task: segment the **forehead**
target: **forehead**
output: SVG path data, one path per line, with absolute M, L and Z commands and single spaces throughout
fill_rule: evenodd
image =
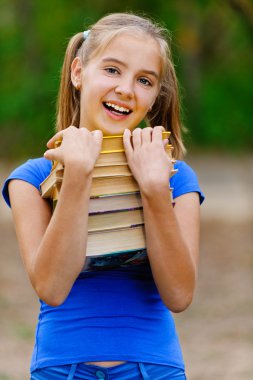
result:
M 111 40 L 102 51 L 100 51 L 94 59 L 103 60 L 106 58 L 114 58 L 127 64 L 130 66 L 133 65 L 137 68 L 138 67 L 143 67 L 145 70 L 156 71 L 160 77 L 162 66 L 162 60 L 160 47 L 158 43 L 150 36 L 145 36 L 140 34 L 134 35 L 132 34 L 122 33 Z

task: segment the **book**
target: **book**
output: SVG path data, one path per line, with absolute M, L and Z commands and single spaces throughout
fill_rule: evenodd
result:
M 135 192 L 139 190 L 138 184 L 132 175 L 130 176 L 106 176 L 96 177 L 92 179 L 91 191 L 90 196 L 93 197 L 116 194 L 122 194 L 131 192 Z M 41 189 L 41 194 L 43 198 L 53 198 L 53 193 L 58 194 L 59 192 L 55 192 L 54 184 L 58 184 L 59 191 L 60 190 L 63 178 L 57 171 L 53 171 L 45 181 L 41 183 L 40 187 Z M 54 197 L 55 200 L 55 194 Z
M 143 212 L 142 208 L 138 208 L 130 210 L 129 209 L 113 211 L 109 211 L 97 214 L 90 214 L 88 220 L 88 229 L 89 233 L 92 232 L 96 232 L 113 230 L 144 225 L 144 221 Z
M 89 206 L 86 259 L 82 272 L 101 269 L 108 269 L 133 265 L 138 265 L 148 262 L 146 248 L 144 219 L 140 191 L 139 187 L 128 166 L 124 149 L 122 136 L 103 136 L 102 149 L 94 168 L 92 178 L 92 182 Z M 53 166 L 49 175 L 40 185 L 42 198 L 50 198 L 54 211 L 58 200 L 64 175 L 64 166 L 58 162 L 53 162 Z M 169 157 L 172 157 L 172 146 L 168 143 L 165 149 Z M 163 138 L 168 138 L 170 132 L 163 132 Z M 177 171 L 172 169 L 171 176 Z M 57 142 L 56 146 L 59 146 L 61 142 Z
M 135 192 L 139 190 L 139 187 L 137 182 L 133 176 L 113 176 L 109 177 L 107 176 L 105 177 L 97 177 L 92 179 L 92 183 L 90 196 L 93 197 L 104 195 L 114 194 L 118 194 L 120 193 L 122 194 L 131 192 Z
M 98 166 L 96 164 L 93 170 L 92 177 L 95 178 L 100 177 L 104 177 L 109 176 L 107 177 L 116 176 L 131 176 L 132 174 L 126 162 L 121 164 L 117 164 Z
M 113 136 L 104 136 L 102 142 L 102 144 L 101 153 L 112 152 L 124 152 L 124 148 L 122 136 L 120 135 L 117 135 Z
M 57 183 L 58 184 L 53 185 L 51 192 L 51 195 L 49 199 L 51 200 L 52 210 L 53 211 L 54 211 L 57 204 L 60 192 L 61 184 Z
M 118 268 L 122 268 L 126 267 L 139 265 L 148 264 L 148 258 L 146 249 L 139 250 L 129 250 L 124 252 L 120 251 L 112 253 L 109 253 L 104 255 L 86 256 L 84 267 L 82 269 L 81 273 L 102 270 L 108 270 Z
M 122 135 L 112 135 L 110 136 L 103 136 L 101 152 L 103 155 L 103 153 L 116 152 L 124 152 L 124 147 Z M 169 139 L 171 132 L 167 131 L 163 131 L 162 134 L 162 138 L 165 139 Z
M 120 150 L 110 151 L 103 151 L 101 152 L 95 165 L 95 167 L 99 166 L 114 165 L 118 165 L 127 164 L 125 152 Z M 168 144 L 165 146 L 165 150 L 169 157 L 172 158 L 172 153 L 173 149 L 172 145 Z
M 64 169 L 63 167 L 59 169 L 58 170 L 57 167 L 53 170 L 52 170 L 48 176 L 40 185 L 41 196 L 44 198 L 49 198 L 56 199 L 56 194 L 58 195 L 62 182 L 63 179 Z M 55 190 L 59 189 L 58 190 L 58 191 Z
M 124 210 L 131 210 L 136 209 L 142 207 L 141 196 L 139 191 L 135 192 L 122 194 L 116 194 L 96 197 L 90 198 L 89 203 L 89 215 L 97 214 L 101 214 L 107 212 L 119 211 Z M 59 195 L 60 189 L 60 185 L 58 184 L 52 188 L 52 194 L 50 198 L 53 204 L 53 210 L 57 203 Z
M 120 194 L 116 194 L 96 197 L 90 198 L 89 205 L 89 215 L 113 211 L 126 210 L 140 208 L 142 207 L 141 196 L 139 191 L 135 192 Z
M 102 155 L 104 153 L 117 153 L 124 152 L 123 136 L 121 135 L 111 135 L 109 136 L 103 136 L 101 151 Z M 171 132 L 167 131 L 163 131 L 162 134 L 162 138 L 165 139 L 169 139 Z M 61 140 L 57 140 L 55 143 L 55 147 L 59 147 L 61 143 Z
M 91 198 L 95 197 L 99 197 L 109 195 L 127 194 L 127 193 L 139 191 L 139 187 L 137 182 L 133 176 L 106 176 L 104 177 L 97 177 L 92 179 L 92 182 L 90 196 Z M 54 186 L 56 183 L 52 184 L 54 185 L 49 187 L 48 182 L 44 184 L 42 182 L 41 186 L 42 198 L 51 198 L 56 199 L 56 194 L 58 195 L 61 187 L 62 181 L 60 178 L 57 178 L 58 183 L 57 192 Z M 54 176 L 52 176 L 50 182 L 54 180 Z
M 97 166 L 97 164 L 94 168 L 92 176 L 94 178 L 103 177 L 122 176 L 132 176 L 132 174 L 127 164 L 110 164 L 112 165 Z M 171 178 L 177 171 L 177 169 L 172 169 L 170 174 Z
M 124 195 L 109 196 L 90 199 L 90 209 L 94 213 L 89 213 L 88 220 L 88 231 L 85 264 L 80 273 L 101 270 L 106 270 L 124 267 L 134 266 L 148 263 L 148 258 L 146 248 L 144 226 L 144 221 L 140 195 L 138 192 Z M 57 183 L 53 188 L 54 193 L 51 195 L 56 199 L 52 199 L 53 203 L 53 211 L 56 206 L 60 189 Z M 123 208 L 131 206 L 130 205 L 137 208 L 129 210 Z M 116 213 L 112 211 L 113 207 L 116 209 Z M 126 222 L 122 219 L 122 214 L 125 218 Z M 102 212 L 103 209 L 109 212 Z M 136 223 L 134 226 L 133 221 Z M 110 203 L 109 200 L 113 201 Z
M 138 226 L 134 228 L 131 227 L 115 229 L 104 231 L 92 232 L 91 234 L 88 230 L 87 248 L 86 251 L 86 257 L 93 256 L 109 254 L 117 254 L 121 252 L 131 251 L 135 251 L 146 248 L 145 235 L 144 226 Z
M 100 154 L 98 161 L 93 170 L 93 180 L 92 184 L 91 197 L 110 194 L 113 194 L 131 192 L 139 190 L 138 185 L 131 172 L 127 164 L 124 152 L 117 153 Z M 53 190 L 52 189 L 53 185 L 57 183 L 61 184 L 63 179 L 64 172 L 64 168 L 61 163 L 55 162 L 49 175 L 40 185 L 41 194 L 43 198 L 51 198 Z M 114 162 L 114 158 L 110 164 L 110 158 L 120 154 L 124 161 L 118 162 L 120 161 Z M 171 172 L 171 176 L 175 174 L 178 171 L 173 169 Z M 114 181 L 113 188 L 111 189 L 112 186 L 111 177 Z M 106 158 L 106 160 L 101 159 L 101 156 Z
M 117 165 L 121 166 L 123 165 L 127 166 L 126 156 L 124 151 L 103 151 L 105 152 L 101 152 L 99 156 L 95 165 L 94 170 L 99 167 L 104 166 L 108 166 L 112 165 L 117 166 Z M 165 146 L 165 150 L 169 157 L 172 158 L 172 147 L 169 143 Z M 52 170 L 55 170 L 57 166 L 61 165 L 61 164 L 55 161 L 53 164 Z

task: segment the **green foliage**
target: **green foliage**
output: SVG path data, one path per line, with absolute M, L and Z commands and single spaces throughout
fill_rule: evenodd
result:
M 176 2 L 170 1 L 124 0 L 120 2 L 113 0 L 109 3 L 101 0 L 95 0 L 91 2 L 59 0 L 2 0 L 0 15 L 0 54 L 1 74 L 0 117 L 1 138 L 0 143 L 0 156 L 9 159 L 41 155 L 45 149 L 46 142 L 54 132 L 55 104 L 58 88 L 60 71 L 66 45 L 70 36 L 77 32 L 86 28 L 106 13 L 122 11 L 132 11 L 146 14 L 164 24 L 172 31 L 174 60 L 181 84 L 183 99 L 184 121 L 191 135 L 187 137 L 191 144 L 201 147 L 232 150 L 237 149 L 251 149 L 253 141 L 251 108 L 252 98 L 253 60 L 252 51 L 252 34 L 247 20 L 229 6 L 229 0 L 219 3 L 213 0 L 197 1 L 180 0 Z

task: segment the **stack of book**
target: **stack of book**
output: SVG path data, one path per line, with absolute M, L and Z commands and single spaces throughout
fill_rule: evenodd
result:
M 89 206 L 88 227 L 88 233 L 85 265 L 82 271 L 89 271 L 93 270 L 140 264 L 147 261 L 143 212 L 139 187 L 128 166 L 124 150 L 123 141 L 123 136 L 104 136 L 102 144 L 102 149 L 93 171 L 92 183 Z M 62 164 L 54 161 L 52 169 L 49 175 L 40 185 L 42 198 L 51 198 L 54 211 L 57 204 L 64 175 L 64 168 Z M 172 155 L 172 146 L 168 144 L 165 149 L 170 158 Z M 168 138 L 170 133 L 168 132 L 163 132 L 163 139 Z M 177 171 L 172 170 L 172 175 Z

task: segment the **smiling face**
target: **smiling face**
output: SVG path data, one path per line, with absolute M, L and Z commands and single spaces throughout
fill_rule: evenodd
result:
M 159 46 L 153 38 L 144 36 L 134 36 L 130 34 L 122 34 L 117 36 L 109 43 L 107 47 L 90 60 L 84 68 L 81 67 L 81 63 L 79 58 L 75 58 L 72 65 L 72 79 L 79 80 L 81 87 L 80 114 L 80 127 L 85 127 L 90 130 L 100 129 L 105 135 L 122 134 L 126 128 L 133 130 L 144 118 L 157 97 L 160 87 L 160 78 L 162 69 Z

